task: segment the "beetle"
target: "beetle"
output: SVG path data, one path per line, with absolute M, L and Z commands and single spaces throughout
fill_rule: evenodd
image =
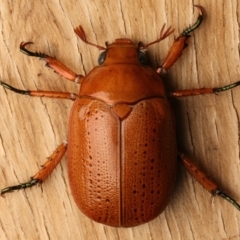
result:
M 177 61 L 186 45 L 190 33 L 200 26 L 203 19 L 203 7 L 195 5 L 199 12 L 197 21 L 181 33 L 174 41 L 162 65 L 155 69 L 151 68 L 144 52 L 150 45 L 160 42 L 171 34 L 174 30 L 170 27 L 165 30 L 165 25 L 163 26 L 158 39 L 145 45 L 141 42 L 136 46 L 130 39 L 120 38 L 105 47 L 89 42 L 81 25 L 75 29 L 75 33 L 87 44 L 103 50 L 98 59 L 99 65 L 95 67 L 85 76 L 77 74 L 55 58 L 43 53 L 30 51 L 25 47 L 33 42 L 20 43 L 20 50 L 26 55 L 40 58 L 46 61 L 46 65 L 67 79 L 81 84 L 79 94 L 64 92 L 20 90 L 0 80 L 0 85 L 16 93 L 33 96 L 69 99 L 74 100 L 69 122 L 68 142 L 64 142 L 56 149 L 43 166 L 29 181 L 18 185 L 7 187 L 1 190 L 1 195 L 15 190 L 24 189 L 43 182 L 54 169 L 68 149 L 68 170 L 70 186 L 75 202 L 84 214 L 97 222 L 116 227 L 133 227 L 147 222 L 158 216 L 167 206 L 175 184 L 177 169 L 177 157 L 182 162 L 184 166 L 197 181 L 211 193 L 222 197 L 227 200 L 240 210 L 240 205 L 231 197 L 224 192 L 186 156 L 177 150 L 175 131 L 175 122 L 169 99 L 171 97 L 184 97 L 203 94 L 217 93 L 231 89 L 240 85 L 240 81 L 223 87 L 180 90 L 167 93 L 160 77 L 161 73 L 169 69 Z

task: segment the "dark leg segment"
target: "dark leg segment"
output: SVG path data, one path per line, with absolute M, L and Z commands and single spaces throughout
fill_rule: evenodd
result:
M 25 47 L 30 44 L 34 44 L 31 42 L 25 42 L 27 43 L 22 42 L 20 45 L 20 51 L 25 54 L 29 56 L 36 57 L 40 57 L 38 58 L 42 59 L 47 62 L 46 66 L 52 68 L 55 72 L 59 74 L 65 78 L 71 81 L 73 81 L 79 83 L 81 82 L 81 78 L 85 77 L 83 75 L 79 75 L 74 72 L 62 63 L 58 61 L 55 57 L 48 56 L 47 54 L 38 52 L 32 52 L 26 49 Z
M 74 31 L 79 37 L 82 41 L 89 45 L 96 47 L 100 50 L 106 50 L 106 48 L 96 44 L 92 43 L 88 41 L 84 30 L 81 25 L 77 27 L 74 29 Z
M 240 85 L 240 81 L 238 81 L 236 82 L 222 87 L 216 88 L 209 88 L 193 89 L 189 89 L 173 91 L 170 95 L 170 97 L 177 97 L 175 98 L 183 97 L 192 96 L 208 94 L 218 93 L 220 92 L 229 90 L 236 87 Z
M 37 179 L 35 179 L 31 178 L 29 182 L 28 180 L 28 182 L 13 186 L 7 187 L 1 190 L 1 196 L 4 197 L 4 194 L 8 192 L 11 192 L 17 190 L 29 188 L 37 184 L 38 183 L 39 183 L 41 182 Z
M 186 36 L 193 31 L 198 28 L 201 24 L 203 20 L 203 16 L 202 11 L 203 13 L 203 9 L 202 7 L 198 5 L 193 5 L 198 8 L 199 11 L 199 15 L 197 21 L 191 26 L 187 28 L 181 33 L 179 37 L 184 36 Z
M 62 143 L 53 153 L 48 159 L 47 161 L 42 167 L 39 172 L 32 177 L 31 178 L 28 182 L 13 186 L 7 187 L 1 190 L 1 195 L 2 197 L 5 193 L 15 191 L 13 190 L 18 190 L 28 188 L 33 186 L 37 184 L 38 183 L 42 183 L 52 172 L 58 164 L 62 158 L 65 153 L 67 149 L 67 143 Z
M 231 197 L 221 190 L 219 188 L 215 182 L 213 181 L 202 171 L 193 163 L 191 159 L 188 158 L 188 157 L 181 153 L 178 153 L 179 158 L 182 163 L 186 169 L 202 186 L 212 194 L 214 195 L 218 195 L 220 196 L 231 203 L 239 210 L 240 210 L 240 205 Z

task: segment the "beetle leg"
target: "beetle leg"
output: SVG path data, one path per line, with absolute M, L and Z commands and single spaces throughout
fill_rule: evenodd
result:
M 6 193 L 11 191 L 23 189 L 31 187 L 39 183 L 42 183 L 52 172 L 58 164 L 62 158 L 65 153 L 67 149 L 67 143 L 64 142 L 58 147 L 57 148 L 49 158 L 45 164 L 40 167 L 42 167 L 39 172 L 34 175 L 28 182 L 13 186 L 7 187 L 1 190 L 1 196 L 2 196 Z
M 181 153 L 178 153 L 179 158 L 186 169 L 202 186 L 212 194 L 214 195 L 218 195 L 220 196 L 231 203 L 239 210 L 240 210 L 240 204 L 235 201 L 237 200 L 235 200 L 227 194 L 221 190 L 219 188 L 215 182 L 213 181 L 191 161 L 188 157 Z
M 30 90 L 23 90 L 15 88 L 8 84 L 4 82 L 0 81 L 0 85 L 4 86 L 3 87 L 16 93 L 25 95 L 34 96 L 42 97 L 55 98 L 68 99 L 75 100 L 78 96 L 77 94 L 68 92 L 64 92 L 50 91 L 44 91 L 36 90 L 38 91 Z
M 219 93 L 220 92 L 229 90 L 236 87 L 240 85 L 240 81 L 238 81 L 236 82 L 222 87 L 216 88 L 209 88 L 193 89 L 189 89 L 173 91 L 170 96 L 173 97 L 178 97 L 176 98 L 182 97 L 193 96 L 207 94 Z
M 203 9 L 201 6 L 195 5 L 194 6 L 198 8 L 199 12 L 199 15 L 197 21 L 191 26 L 186 29 L 176 38 L 169 51 L 161 67 L 157 68 L 157 73 L 160 73 L 167 69 L 171 68 L 181 55 L 184 48 L 188 47 L 187 46 L 186 42 L 189 37 L 190 37 L 189 33 L 193 31 L 201 25 L 203 18 Z
M 80 82 L 80 79 L 84 77 L 83 75 L 79 75 L 74 72 L 71 70 L 66 66 L 55 58 L 44 53 L 38 52 L 32 52 L 27 49 L 26 48 L 27 45 L 32 44 L 34 43 L 32 42 L 25 42 L 27 43 L 22 42 L 20 45 L 20 51 L 25 54 L 29 56 L 36 57 L 38 57 L 46 62 L 46 66 L 52 69 L 57 73 L 69 80 L 78 83 Z

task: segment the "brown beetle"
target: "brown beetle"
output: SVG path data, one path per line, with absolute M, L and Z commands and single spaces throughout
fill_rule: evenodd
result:
M 54 58 L 43 53 L 29 51 L 25 47 L 32 42 L 21 43 L 20 48 L 22 52 L 30 56 L 39 57 L 45 60 L 48 66 L 69 80 L 82 83 L 79 94 L 72 94 L 67 92 L 33 91 L 20 90 L 0 81 L 0 85 L 17 93 L 33 96 L 73 99 L 74 103 L 70 117 L 68 143 L 61 144 L 50 157 L 41 170 L 32 177 L 30 181 L 22 184 L 5 188 L 1 191 L 1 195 L 17 189 L 24 189 L 43 182 L 54 169 L 68 148 L 68 168 L 70 185 L 73 196 L 79 208 L 90 218 L 101 223 L 117 227 L 132 227 L 150 221 L 161 213 L 168 203 L 174 187 L 176 177 L 177 155 L 189 172 L 211 193 L 219 195 L 232 203 L 240 211 L 240 205 L 232 198 L 218 188 L 216 184 L 194 165 L 192 161 L 181 153 L 177 151 L 174 119 L 168 97 L 177 97 L 188 96 L 225 91 L 240 85 L 240 82 L 218 88 L 207 88 L 177 91 L 167 94 L 159 74 L 163 71 L 168 69 L 177 61 L 186 45 L 189 34 L 202 23 L 202 10 L 201 6 L 196 6 L 199 10 L 199 16 L 197 22 L 192 26 L 186 29 L 174 42 L 161 67 L 154 70 L 149 66 L 144 51 L 147 47 L 164 39 L 174 31 L 170 28 L 164 31 L 163 26 L 159 39 L 146 45 L 141 43 L 137 46 L 128 39 L 117 39 L 105 48 L 89 42 L 81 26 L 75 29 L 78 36 L 86 43 L 105 51 L 100 54 L 99 63 L 87 76 L 78 75 Z

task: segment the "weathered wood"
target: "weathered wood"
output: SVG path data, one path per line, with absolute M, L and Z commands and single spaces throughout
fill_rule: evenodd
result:
M 2 0 L 0 8 L 0 79 L 18 88 L 50 90 L 77 91 L 77 85 L 67 81 L 43 66 L 43 62 L 23 55 L 18 48 L 21 41 L 31 41 L 35 43 L 30 49 L 46 52 L 56 56 L 76 72 L 86 74 L 97 64 L 98 50 L 82 43 L 74 33 L 73 28 L 81 24 L 84 28 L 89 40 L 103 46 L 106 41 L 112 42 L 115 38 L 128 37 L 137 42 L 141 40 L 146 43 L 156 39 L 163 24 L 171 25 L 177 30 L 168 38 L 161 43 L 148 48 L 153 63 L 161 63 L 175 36 L 196 19 L 197 13 L 193 8 L 192 1 L 181 1 L 177 0 L 165 1 L 124 0 L 118 1 L 75 1 L 71 0 L 55 1 L 13 1 Z M 119 229 L 108 227 L 91 221 L 80 212 L 72 198 L 67 179 L 67 162 L 65 157 L 59 166 L 42 186 L 9 194 L 0 199 L 0 239 L 92 239 L 131 240 L 140 239 L 149 240 L 162 239 L 166 240 L 177 239 L 240 239 L 240 213 L 232 205 L 221 199 L 212 197 L 179 166 L 179 173 L 174 194 L 168 207 L 158 218 L 147 224 L 135 228 Z M 178 139 L 181 150 L 186 152 L 228 192 L 240 202 L 239 127 L 240 105 L 240 88 L 222 94 L 185 98 L 175 101 Z M 67 136 L 68 117 L 73 102 L 64 100 L 32 98 L 18 95 L 0 88 L 0 188 L 28 180 L 51 153 Z M 228 1 L 214 1 L 202 0 L 194 3 L 204 6 L 206 12 L 204 22 L 189 40 L 189 45 L 181 58 L 169 72 L 167 78 L 172 89 L 178 89 L 221 86 L 232 83 L 240 79 L 239 41 L 240 7 L 236 0 Z

